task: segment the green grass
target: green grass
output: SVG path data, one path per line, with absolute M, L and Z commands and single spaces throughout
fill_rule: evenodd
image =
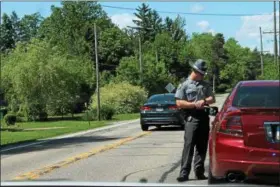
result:
M 27 122 L 19 123 L 14 127 L 4 127 L 1 130 L 1 145 L 4 145 L 26 141 L 34 141 L 39 139 L 48 138 L 56 136 L 61 135 L 92 129 L 108 125 L 113 122 L 125 120 L 130 120 L 139 118 L 139 114 L 122 114 L 118 115 L 114 115 L 112 120 L 108 121 L 92 121 L 89 123 L 88 121 L 68 120 L 55 121 L 39 122 Z M 64 127 L 62 128 L 53 129 L 39 130 L 34 129 L 41 128 L 51 128 L 53 127 Z M 27 129 L 33 129 L 32 131 Z
M 124 120 L 131 120 L 140 118 L 140 114 L 138 113 L 135 113 L 131 114 L 121 114 L 113 116 L 113 120 L 121 121 Z

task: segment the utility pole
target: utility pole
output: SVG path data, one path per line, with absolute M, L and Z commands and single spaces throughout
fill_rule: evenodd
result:
M 277 41 L 277 37 L 276 22 L 276 1 L 274 1 L 274 61 L 276 65 L 278 61 L 278 56 Z
M 215 79 L 215 74 L 213 74 L 213 92 L 215 95 L 215 81 L 216 77 Z
M 2 107 L 2 78 L 1 80 L 2 76 L 2 66 L 1 57 L 0 59 L 0 110 Z M 2 23 L 2 10 L 1 12 L 2 8 L 2 0 L 0 2 L 0 26 Z M 1 111 L 0 112 L 0 127 L 2 127 L 1 120 L 2 122 L 2 117 L 3 115 Z
M 94 23 L 94 30 L 95 46 L 95 57 L 96 61 L 95 59 L 96 63 L 96 84 L 97 100 L 97 113 L 98 119 L 100 122 L 100 97 L 99 82 L 99 70 L 98 55 L 98 51 L 97 38 L 96 23 Z
M 158 50 L 156 48 L 156 62 L 158 63 L 159 60 L 158 55 Z
M 213 83 L 212 90 L 212 91 L 215 95 L 216 86 L 215 82 L 216 84 L 216 71 L 217 73 L 216 69 L 217 70 L 215 65 L 214 68 L 212 70 L 213 75 L 212 80 L 212 85 Z
M 141 86 L 143 82 L 143 73 L 142 58 L 142 51 L 141 40 L 141 36 L 139 33 L 139 60 L 140 72 L 140 76 Z
M 278 76 L 280 76 L 280 34 L 277 36 L 279 36 L 278 40 L 279 44 L 278 47 L 279 51 L 278 62 L 277 66 L 278 70 Z M 278 30 L 280 33 L 280 0 L 278 2 Z
M 264 73 L 263 60 L 263 48 L 262 35 L 262 31 L 261 27 L 259 27 L 260 33 L 260 40 L 261 48 L 260 46 L 261 51 L 260 51 L 261 65 L 261 74 L 263 77 Z
M 138 37 L 139 47 L 139 64 L 140 72 L 140 76 L 141 86 L 143 83 L 143 69 L 142 54 L 141 35 L 139 32 L 139 39 Z M 147 30 L 154 30 L 151 28 L 135 27 L 128 26 L 128 28 L 135 29 L 139 31 L 142 30 L 146 29 Z

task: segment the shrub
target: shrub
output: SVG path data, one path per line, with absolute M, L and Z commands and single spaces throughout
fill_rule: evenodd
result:
M 115 113 L 115 111 L 113 107 L 109 105 L 103 104 L 100 107 L 100 116 L 101 120 L 111 120 L 113 116 Z M 90 110 L 87 110 L 83 115 L 81 118 L 83 121 L 91 121 L 96 120 L 98 119 L 97 112 L 97 107 Z
M 20 111 L 18 111 L 16 115 L 16 122 L 26 122 L 27 121 L 26 114 L 25 116 L 24 112 Z
M 83 115 L 81 118 L 81 120 L 86 121 L 91 121 L 96 120 L 96 112 L 95 114 L 93 110 L 87 110 Z
M 11 125 L 15 125 L 17 118 L 15 114 L 7 114 L 4 116 L 4 120 L 6 124 L 6 125 L 11 126 Z
M 18 111 L 16 115 L 18 116 L 16 117 L 25 117 L 24 113 L 22 111 Z
M 230 93 L 232 90 L 232 88 L 230 88 L 225 91 L 226 93 Z
M 217 86 L 217 91 L 218 93 L 222 93 L 226 92 L 226 91 L 229 87 L 229 85 L 225 84 L 221 84 Z
M 109 105 L 102 105 L 100 111 L 100 116 L 101 120 L 111 120 L 113 116 L 115 113 L 115 111 L 113 107 Z
M 16 122 L 26 122 L 27 120 L 23 117 L 16 116 Z
M 101 109 L 103 113 L 107 113 L 108 115 L 113 112 L 113 109 L 116 114 L 139 112 L 139 107 L 145 102 L 147 98 L 147 94 L 146 90 L 138 86 L 134 86 L 128 83 L 124 82 L 120 83 L 108 84 L 101 88 L 100 91 Z M 92 97 L 91 107 L 92 109 L 96 109 L 97 105 L 96 93 Z
M 48 117 L 48 116 L 47 112 L 40 112 L 38 116 L 39 120 L 42 121 L 47 121 Z
M 8 109 L 6 108 L 1 108 L 0 111 L 0 113 L 2 113 L 2 117 L 3 117 L 8 113 Z M 1 118 L 1 114 L 0 115 Z M 0 120 L 1 120 L 1 119 L 0 118 Z
M 30 103 L 32 104 L 28 104 L 28 106 L 25 106 L 23 112 L 24 110 L 25 116 L 26 117 L 28 121 L 46 121 L 48 116 L 47 112 L 46 111 L 45 107 L 39 104 L 38 104 Z

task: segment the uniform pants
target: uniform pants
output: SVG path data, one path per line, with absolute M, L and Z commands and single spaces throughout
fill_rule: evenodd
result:
M 207 151 L 209 134 L 209 116 L 199 117 L 193 117 L 193 115 L 190 119 L 190 116 L 188 119 L 184 120 L 185 129 L 184 142 L 184 147 L 182 155 L 181 167 L 180 176 L 187 176 L 189 175 L 191 170 L 192 164 L 193 154 L 194 156 L 194 171 L 196 175 L 200 175 L 204 174 L 205 170 L 204 165 L 205 160 Z M 195 151 L 195 156 L 194 153 L 194 148 L 196 148 Z

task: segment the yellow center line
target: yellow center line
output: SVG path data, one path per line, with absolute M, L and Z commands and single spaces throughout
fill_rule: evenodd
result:
M 114 143 L 99 147 L 93 149 L 88 152 L 82 153 L 73 157 L 67 158 L 62 161 L 59 162 L 52 165 L 46 166 L 20 175 L 14 178 L 13 180 L 31 180 L 36 179 L 46 174 L 51 172 L 56 169 L 58 169 L 73 163 L 80 160 L 85 159 L 98 153 L 100 153 L 117 147 L 128 142 L 144 136 L 152 133 L 149 131 L 147 131 L 139 134 L 133 137 L 130 137 L 124 138 Z

